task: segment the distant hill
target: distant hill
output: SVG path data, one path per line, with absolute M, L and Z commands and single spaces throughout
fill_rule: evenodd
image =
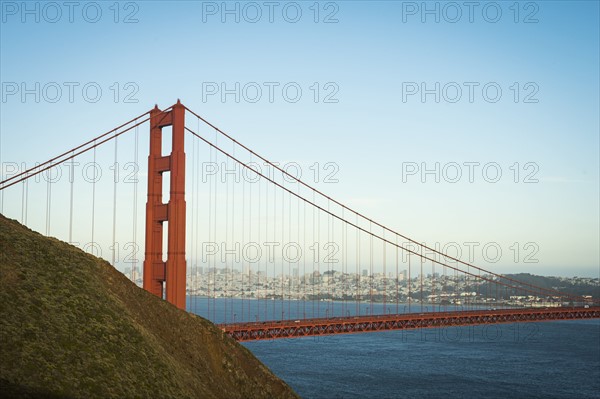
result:
M 598 285 L 598 280 L 593 281 L 592 279 L 586 278 L 569 278 L 551 277 L 534 275 L 527 273 L 521 273 L 517 274 L 507 274 L 506 276 L 525 283 L 531 284 L 535 286 L 550 289 L 554 289 L 560 292 L 578 296 L 587 295 L 591 295 L 595 298 L 600 298 L 600 285 Z
M 210 322 L 182 311 L 137 287 L 108 263 L 58 240 L 44 237 L 0 215 L 0 398 L 20 397 L 153 398 L 296 398 L 295 393 L 255 358 L 248 350 L 225 335 Z

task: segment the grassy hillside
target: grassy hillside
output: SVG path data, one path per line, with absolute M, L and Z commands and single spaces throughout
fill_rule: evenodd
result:
M 293 391 L 277 378 L 246 349 L 232 340 L 206 320 L 182 311 L 137 287 L 106 262 L 58 240 L 44 237 L 0 215 L 0 387 L 1 397 L 63 397 L 232 398 L 287 398 L 296 397 Z

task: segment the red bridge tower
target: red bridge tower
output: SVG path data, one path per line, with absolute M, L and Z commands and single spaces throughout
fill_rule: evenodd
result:
M 185 118 L 185 107 L 178 101 L 170 111 L 160 111 L 157 105 L 150 113 L 150 150 L 148 160 L 148 195 L 146 209 L 145 253 L 143 283 L 144 289 L 166 300 L 181 309 L 186 309 L 186 263 L 185 254 L 186 226 L 185 176 L 184 128 Z M 162 127 L 172 126 L 172 150 L 170 155 L 162 156 Z M 170 195 L 169 202 L 165 204 L 162 199 L 163 179 L 163 172 L 170 172 Z M 168 237 L 167 262 L 163 262 L 163 222 L 168 222 Z

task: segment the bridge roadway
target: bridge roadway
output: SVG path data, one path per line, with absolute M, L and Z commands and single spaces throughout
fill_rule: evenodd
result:
M 316 318 L 310 319 L 219 324 L 219 327 L 227 334 L 238 341 L 268 340 L 273 339 L 359 333 L 381 331 L 473 325 L 564 320 L 600 318 L 600 306 L 583 307 L 525 308 L 476 310 L 470 311 L 436 312 L 413 313 L 386 315 L 339 317 L 335 318 Z

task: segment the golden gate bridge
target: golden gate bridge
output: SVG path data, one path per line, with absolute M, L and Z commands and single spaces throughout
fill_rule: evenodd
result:
M 455 326 L 600 318 L 599 298 L 583 297 L 536 285 L 484 269 L 408 237 L 329 196 L 290 171 L 249 148 L 179 102 L 163 110 L 157 107 L 36 166 L 5 173 L 0 184 L 2 212 L 14 215 L 27 225 L 31 213 L 44 214 L 46 235 L 56 234 L 72 243 L 79 236 L 80 242 L 90 239 L 83 249 L 102 256 L 100 241 L 108 242 L 112 265 L 131 263 L 131 279 L 137 281 L 139 209 L 138 183 L 139 127 L 149 125 L 149 141 L 143 272 L 143 288 L 180 308 L 204 314 L 235 340 L 242 341 Z M 133 160 L 127 164 L 133 168 L 132 191 L 120 188 L 118 161 L 124 156 L 118 146 L 133 136 Z M 100 149 L 113 148 L 113 186 L 100 184 L 96 167 Z M 93 173 L 86 187 L 76 186 L 74 166 L 91 157 Z M 56 177 L 65 166 L 70 175 L 66 184 L 58 184 Z M 220 161 L 227 178 L 215 176 Z M 130 241 L 121 247 L 118 237 L 128 234 Z M 32 188 L 45 175 L 46 188 Z M 261 244 L 269 247 L 269 256 L 261 255 Z M 221 248 L 221 262 L 216 258 L 214 248 Z M 283 254 L 273 255 L 273 248 L 281 246 Z M 46 198 L 45 214 L 40 204 L 43 194 Z M 52 229 L 57 213 L 61 223 Z M 119 253 L 129 248 L 130 254 L 124 257 Z M 52 202 L 61 197 L 58 209 Z

